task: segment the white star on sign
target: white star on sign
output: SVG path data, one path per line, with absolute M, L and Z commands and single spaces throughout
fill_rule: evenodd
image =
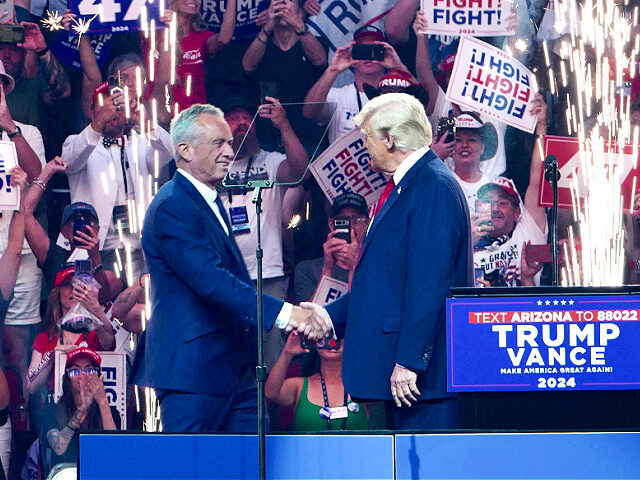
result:
M 553 303 L 554 305 L 558 305 L 559 301 L 558 303 L 558 300 L 554 300 Z
M 551 302 L 548 300 L 546 300 L 545 303 L 545 305 L 549 306 Z
M 571 299 L 569 302 L 570 305 L 573 305 L 574 303 L 573 299 L 572 301 Z
M 562 305 L 566 305 L 567 302 L 564 300 L 562 300 L 561 303 Z
M 538 300 L 537 303 L 537 305 L 541 306 L 543 302 L 540 300 Z

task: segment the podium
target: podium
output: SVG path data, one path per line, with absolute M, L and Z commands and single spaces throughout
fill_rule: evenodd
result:
M 448 390 L 460 393 L 463 428 L 487 430 L 501 429 L 550 430 L 638 429 L 640 423 L 640 286 L 619 287 L 585 287 L 453 288 L 447 303 Z

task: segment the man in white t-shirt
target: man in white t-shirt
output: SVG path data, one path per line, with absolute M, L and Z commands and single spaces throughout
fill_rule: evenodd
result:
M 541 264 L 527 262 L 525 254 L 525 244 L 546 244 L 548 231 L 545 207 L 538 206 L 538 195 L 540 186 L 543 161 L 539 148 L 534 148 L 531 160 L 529 182 L 523 204 L 512 180 L 502 177 L 497 178 L 478 189 L 478 211 L 471 214 L 472 241 L 474 245 L 474 267 L 476 271 L 476 286 L 504 286 L 539 285 Z M 531 111 L 538 116 L 536 131 L 539 137 L 546 134 L 546 116 L 547 108 L 541 95 L 536 94 L 532 102 Z
M 264 292 L 283 300 L 286 296 L 287 288 L 283 267 L 282 224 L 282 202 L 286 187 L 281 183 L 295 183 L 301 181 L 309 162 L 308 154 L 292 129 L 284 109 L 276 99 L 266 97 L 271 104 L 260 106 L 259 117 L 268 118 L 280 132 L 285 153 L 264 151 L 260 146 L 255 126 L 252 122 L 255 108 L 247 99 L 232 96 L 223 106 L 225 118 L 231 129 L 234 141 L 233 148 L 237 153 L 226 180 L 230 185 L 246 185 L 248 181 L 263 180 L 274 180 L 275 186 L 262 190 L 261 241 L 263 252 Z M 231 223 L 231 228 L 252 280 L 257 281 L 257 219 L 255 205 L 252 201 L 254 190 L 235 187 L 225 188 L 218 183 L 218 192 Z M 269 371 L 277 359 L 284 345 L 281 330 L 273 329 L 265 336 L 265 364 Z
M 376 28 L 371 26 L 365 26 L 355 31 L 353 41 L 345 46 L 337 49 L 328 68 L 306 95 L 303 110 L 304 116 L 323 125 L 329 123 L 328 139 L 330 144 L 355 128 L 354 118 L 363 106 L 369 99 L 365 93 L 363 85 L 367 84 L 377 86 L 387 70 L 394 69 L 408 71 L 391 45 L 387 43 L 384 34 Z M 353 45 L 366 45 L 382 46 L 385 57 L 381 60 L 353 60 Z M 332 87 L 339 74 L 353 66 L 355 77 L 355 83 L 351 83 L 341 87 Z M 335 115 L 331 121 L 334 111 Z

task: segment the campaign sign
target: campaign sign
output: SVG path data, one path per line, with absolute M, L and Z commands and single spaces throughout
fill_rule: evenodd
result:
M 77 20 L 90 21 L 87 33 L 111 33 L 137 31 L 141 31 L 141 10 L 146 6 L 148 20 L 155 20 L 158 28 L 165 27 L 159 21 L 160 2 L 164 0 L 69 0 L 69 8 L 78 16 Z M 102 14 L 100 15 L 99 6 L 102 5 Z
M 311 301 L 320 305 L 326 305 L 341 297 L 345 293 L 347 292 L 349 288 L 347 283 L 340 281 L 328 276 L 323 275 Z
M 640 341 L 640 295 L 595 295 L 591 296 L 571 295 L 540 296 L 531 294 L 521 296 L 447 299 L 448 390 L 452 392 L 481 391 L 612 390 L 640 389 L 640 350 L 636 347 Z
M 234 38 L 238 39 L 254 37 L 258 32 L 260 28 L 256 24 L 257 17 L 260 12 L 267 9 L 269 5 L 269 0 L 237 0 L 236 11 L 236 23 L 234 31 Z M 226 0 L 203 0 L 201 6 L 201 18 L 206 25 L 208 30 L 219 32 L 226 10 Z
M 125 354 L 121 352 L 97 351 L 102 358 L 101 369 L 106 395 L 110 406 L 116 407 L 120 415 L 121 421 L 121 430 L 126 429 L 126 369 Z M 65 369 L 66 357 L 66 352 L 58 349 L 55 353 L 55 363 L 54 372 L 55 376 L 54 387 L 54 397 L 56 403 L 62 395 L 62 380 Z
M 427 15 L 428 27 L 423 33 L 427 34 L 438 33 L 436 34 L 458 35 L 467 34 L 485 36 L 499 36 L 513 34 L 513 31 L 507 30 L 506 19 L 511 10 L 511 3 L 507 0 L 421 0 L 421 9 Z
M 571 186 L 575 176 L 577 184 L 577 196 L 581 199 L 585 197 L 587 190 L 587 174 L 584 170 L 586 165 L 581 159 L 581 149 L 584 153 L 585 145 L 581 146 L 577 138 L 550 136 L 545 136 L 543 145 L 545 158 L 548 155 L 553 155 L 557 158 L 559 170 L 561 176 L 558 182 L 558 207 L 563 208 L 572 208 Z M 634 166 L 633 144 L 626 145 L 620 153 L 617 144 L 604 141 L 604 152 L 597 152 L 606 169 L 614 168 L 618 170 L 618 176 L 620 180 L 621 194 L 624 198 L 623 206 L 625 213 L 630 213 L 635 178 L 636 192 L 640 186 L 640 165 Z M 553 206 L 553 191 L 550 183 L 544 180 L 544 171 L 541 171 L 541 182 L 538 199 L 540 206 Z
M 55 38 L 52 43 L 50 48 L 52 52 L 59 61 L 67 65 L 80 69 L 81 65 L 80 56 L 78 46 L 78 36 L 71 32 L 61 31 Z M 88 37 L 93 48 L 99 68 L 103 68 L 107 59 L 112 42 L 112 33 L 94 35 Z
M 19 209 L 20 203 L 20 189 L 11 185 L 11 176 L 10 171 L 18 164 L 17 159 L 17 155 L 14 143 L 10 141 L 0 141 L 0 210 L 15 210 Z
M 362 134 L 359 129 L 355 129 L 333 143 L 312 162 L 309 169 L 331 203 L 341 193 L 352 192 L 362 195 L 369 206 L 378 199 L 387 180 L 381 172 L 375 172 L 369 168 L 370 156 L 363 142 Z
M 482 113 L 527 132 L 532 133 L 536 127 L 537 115 L 532 115 L 530 103 L 536 91 L 531 86 L 533 75 L 526 67 L 503 51 L 473 37 L 464 34 L 461 38 L 446 95 L 447 99 L 471 110 Z

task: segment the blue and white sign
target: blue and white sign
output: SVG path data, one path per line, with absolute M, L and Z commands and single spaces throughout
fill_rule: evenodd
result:
M 86 33 L 111 33 L 137 31 L 141 31 L 141 21 L 142 9 L 146 6 L 148 21 L 155 20 L 158 27 L 163 27 L 163 24 L 159 24 L 160 8 L 160 2 L 164 0 L 82 0 L 69 0 L 69 8 L 83 21 L 91 21 Z M 103 8 L 100 14 L 100 4 Z
M 80 56 L 78 46 L 78 38 L 75 34 L 65 31 L 61 31 L 56 37 L 52 43 L 50 48 L 57 59 L 61 62 L 79 69 L 81 68 Z M 95 53 L 96 58 L 99 68 L 103 68 L 109 53 L 112 42 L 112 33 L 105 33 L 107 34 L 93 35 L 89 38 Z
M 583 296 L 578 295 L 536 296 L 521 296 L 447 299 L 447 314 L 448 390 L 452 392 L 491 391 L 619 390 L 640 388 L 640 351 L 637 347 L 640 343 L 640 295 L 617 295 Z

